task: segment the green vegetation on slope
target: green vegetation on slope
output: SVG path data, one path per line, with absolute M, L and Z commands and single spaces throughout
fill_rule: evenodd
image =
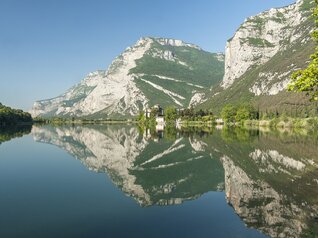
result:
M 246 38 L 243 42 L 243 43 L 248 42 L 249 45 L 251 45 L 259 47 L 274 47 L 274 45 L 266 40 L 265 39 L 255 38 L 250 37 Z
M 306 39 L 313 24 L 311 19 L 307 19 L 300 27 L 295 30 L 297 34 L 301 31 L 303 31 L 303 37 L 291 44 L 284 43 L 286 48 L 286 50 L 279 52 L 266 63 L 262 65 L 255 65 L 248 70 L 245 74 L 235 81 L 233 85 L 225 90 L 223 88 L 219 87 L 214 88 L 209 94 L 210 99 L 201 105 L 200 104 L 199 108 L 211 110 L 216 114 L 220 113 L 223 107 L 227 104 L 239 105 L 247 103 L 251 103 L 261 113 L 274 113 L 285 114 L 296 117 L 316 116 L 318 115 L 317 104 L 309 102 L 308 99 L 304 93 L 294 93 L 284 90 L 275 95 L 265 95 L 256 96 L 248 90 L 256 83 L 261 84 L 263 80 L 267 81 L 267 78 L 261 78 L 259 74 L 276 74 L 270 82 L 267 82 L 267 88 L 270 88 L 283 80 L 277 76 L 288 72 L 292 73 L 292 68 L 305 68 L 307 60 L 314 50 L 314 44 L 310 39 L 305 43 L 300 42 L 304 39 Z
M 141 59 L 137 60 L 137 66 L 129 71 L 136 76 L 135 80 L 137 87 L 141 89 L 149 100 L 151 106 L 158 103 L 165 107 L 170 106 L 187 107 L 190 101 L 194 91 L 199 92 L 206 91 L 211 87 L 216 85 L 221 81 L 224 74 L 224 61 L 219 61 L 219 55 L 210 53 L 199 49 L 183 46 L 178 46 L 162 45 L 155 41 L 152 45 L 151 49 Z M 181 97 L 173 97 L 180 102 L 183 106 L 178 105 L 174 99 L 158 87 L 157 88 L 146 82 L 149 82 L 180 96 Z M 152 56 L 164 52 L 171 52 L 173 59 L 169 60 Z M 166 77 L 170 79 L 164 79 L 163 77 Z
M 307 95 L 310 95 L 311 99 L 311 100 L 318 101 L 318 0 L 315 0 L 316 6 L 313 11 L 313 15 L 315 18 L 315 22 L 316 26 L 315 30 L 311 34 L 316 44 L 316 49 L 315 53 L 311 55 L 311 61 L 307 68 L 303 70 L 299 70 L 295 72 L 292 76 L 292 81 L 289 85 L 289 90 L 299 92 L 306 92 Z
M 5 106 L 0 103 L 0 126 L 12 125 L 24 123 L 30 123 L 32 122 L 32 118 L 30 114 L 21 110 L 17 109 L 13 109 L 9 107 Z
M 242 122 L 246 120 L 253 119 L 257 119 L 259 118 L 259 114 L 255 108 L 251 105 L 247 104 L 243 104 L 239 106 L 231 105 L 232 104 L 227 104 L 222 110 L 221 112 L 221 116 L 225 122 Z

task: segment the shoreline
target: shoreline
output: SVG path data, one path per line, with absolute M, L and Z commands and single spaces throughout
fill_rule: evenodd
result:
M 307 129 L 318 130 L 318 117 L 304 118 L 296 118 L 284 117 L 282 118 L 267 119 L 257 120 L 246 120 L 239 122 L 233 122 L 217 123 L 214 121 L 182 121 L 178 123 L 179 126 L 186 127 L 213 127 L 211 126 L 220 127 L 222 126 L 227 127 L 243 127 L 262 128 L 285 129 Z
M 246 120 L 239 122 L 232 122 L 218 123 L 214 121 L 204 121 L 200 120 L 194 121 L 190 121 L 184 120 L 171 123 L 172 122 L 166 122 L 166 127 L 173 126 L 178 128 L 181 127 L 229 127 L 262 128 L 285 129 L 305 129 L 318 130 L 318 117 L 304 118 L 299 118 L 283 117 L 279 118 L 256 120 Z M 58 120 L 50 119 L 36 120 L 36 119 L 31 122 L 25 122 L 14 124 L 0 125 L 0 128 L 5 128 L 19 126 L 28 126 L 45 124 L 58 125 L 113 125 L 120 124 L 118 125 L 131 124 L 140 125 L 140 122 L 136 120 L 66 120 Z

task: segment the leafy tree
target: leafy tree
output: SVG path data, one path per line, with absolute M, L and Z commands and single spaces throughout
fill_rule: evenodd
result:
M 177 116 L 177 111 L 175 107 L 167 107 L 165 110 L 165 121 L 169 122 L 170 121 L 174 121 L 176 120 L 178 115 Z
M 240 122 L 245 120 L 252 119 L 257 119 L 258 117 L 258 113 L 255 108 L 251 105 L 247 104 L 245 104 L 238 107 L 235 118 L 236 121 L 240 121 Z
M 250 119 L 250 112 L 247 107 L 240 107 L 237 111 L 235 116 L 235 120 L 241 122 L 241 121 Z
M 192 108 L 187 108 L 181 111 L 179 115 L 183 118 L 189 120 L 193 119 L 193 118 L 195 115 L 194 109 L 191 107 Z
M 20 123 L 25 123 L 32 122 L 32 118 L 30 114 L 21 110 L 15 109 L 5 106 L 0 103 L 0 126 L 3 125 L 14 125 Z
M 315 19 L 316 30 L 312 33 L 313 40 L 314 40 L 317 46 L 316 47 L 315 53 L 311 55 L 311 61 L 306 69 L 297 71 L 292 74 L 292 81 L 288 86 L 289 91 L 304 92 L 309 96 L 312 101 L 318 101 L 318 0 L 315 0 L 315 7 L 313 10 L 313 15 Z
M 235 122 L 235 118 L 237 110 L 237 109 L 234 105 L 228 104 L 222 109 L 221 114 L 221 116 L 224 121 L 229 122 Z
M 258 119 L 259 115 L 258 116 L 258 112 L 252 105 L 248 104 L 244 104 L 237 106 L 233 106 L 235 105 L 228 104 L 222 109 L 221 114 L 222 119 L 227 122 L 241 122 L 245 120 L 252 119 Z

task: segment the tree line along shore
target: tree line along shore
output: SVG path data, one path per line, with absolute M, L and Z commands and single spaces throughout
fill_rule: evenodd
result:
M 291 128 L 297 128 L 318 129 L 318 115 L 314 116 L 303 113 L 302 117 L 293 117 L 284 112 L 283 113 L 273 112 L 260 112 L 259 110 L 248 104 L 240 105 L 235 105 L 227 104 L 218 115 L 213 114 L 210 110 L 195 110 L 194 108 L 178 109 L 174 107 L 167 107 L 164 111 L 163 117 L 165 126 L 212 126 L 220 124 L 228 126 L 253 127 Z M 156 126 L 157 109 L 151 109 L 150 113 L 148 118 L 143 110 L 137 117 L 128 119 L 121 119 L 101 118 L 97 119 L 75 118 L 61 118 L 57 117 L 51 118 L 32 118 L 31 114 L 19 109 L 14 109 L 0 104 L 0 127 L 7 127 L 15 125 L 22 125 L 35 123 L 42 124 L 51 124 L 55 125 L 66 124 L 119 124 L 134 123 L 142 126 L 149 127 Z

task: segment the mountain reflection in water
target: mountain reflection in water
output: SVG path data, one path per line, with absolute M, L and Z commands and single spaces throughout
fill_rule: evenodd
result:
M 318 160 L 317 137 L 275 132 L 261 132 L 257 130 L 227 129 L 206 132 L 189 130 L 178 131 L 173 128 L 160 133 L 153 133 L 147 130 L 143 131 L 131 126 L 62 126 L 58 127 L 48 126 L 35 126 L 32 130 L 32 135 L 36 141 L 55 145 L 67 151 L 91 170 L 101 173 L 106 173 L 116 185 L 126 194 L 132 197 L 142 206 L 179 204 L 185 201 L 195 199 L 210 191 L 225 191 L 227 201 L 249 227 L 253 227 L 272 237 L 288 237 L 317 236 L 318 198 Z
M 136 127 L 60 127 L 56 128 L 48 126 L 49 127 L 35 127 L 32 132 L 35 140 L 41 142 L 52 144 L 62 148 L 78 159 L 91 170 L 108 174 L 112 181 L 124 192 L 135 199 L 141 206 L 160 205 L 179 204 L 186 200 L 194 199 L 209 191 L 218 190 L 223 190 L 224 174 L 220 160 L 212 159 L 208 153 L 203 151 L 199 142 L 194 139 L 182 137 L 175 140 L 160 140 L 156 138 L 141 135 Z

